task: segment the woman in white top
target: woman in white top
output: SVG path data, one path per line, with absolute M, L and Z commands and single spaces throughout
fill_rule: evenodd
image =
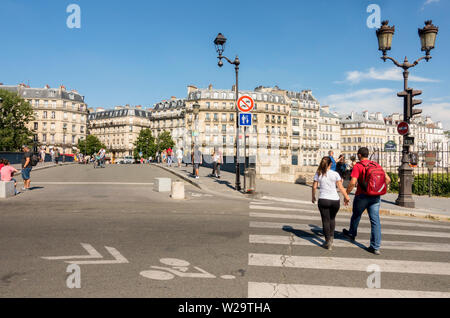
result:
M 342 184 L 342 180 L 339 174 L 331 169 L 332 162 L 330 157 L 327 156 L 322 159 L 315 176 L 312 191 L 312 202 L 315 203 L 316 199 L 316 190 L 320 184 L 320 193 L 318 202 L 318 206 L 321 214 L 324 235 L 326 240 L 323 247 L 331 251 L 334 237 L 335 223 L 335 218 L 340 208 L 340 198 L 336 188 L 338 187 L 340 191 L 348 202 L 350 200 L 348 195 Z

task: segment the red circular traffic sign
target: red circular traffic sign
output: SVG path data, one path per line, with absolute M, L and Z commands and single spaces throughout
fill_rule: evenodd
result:
M 254 100 L 249 96 L 243 96 L 239 98 L 237 105 L 240 111 L 245 112 L 249 112 L 253 109 L 254 105 Z
M 409 124 L 406 122 L 400 122 L 397 127 L 397 130 L 400 135 L 405 135 L 409 133 Z

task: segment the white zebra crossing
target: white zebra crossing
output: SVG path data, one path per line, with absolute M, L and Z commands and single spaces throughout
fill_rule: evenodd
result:
M 419 274 L 442 275 L 450 275 L 450 265 L 446 262 L 429 262 L 398 260 L 391 260 L 367 258 L 355 258 L 304 256 L 298 256 L 267 254 L 249 253 L 249 265 L 254 266 L 267 266 L 274 267 L 297 268 L 320 269 L 348 271 L 362 271 L 366 272 L 368 266 L 374 264 L 378 265 L 385 272 Z
M 253 212 L 249 214 L 251 217 L 264 218 L 290 219 L 310 221 L 314 220 L 315 221 L 321 221 L 321 216 L 309 216 L 301 215 L 285 214 L 263 213 L 257 213 Z M 446 229 L 450 230 L 448 226 L 433 224 L 419 224 L 382 220 L 381 225 L 391 225 L 403 227 L 416 227 L 427 228 Z M 335 220 L 338 222 L 349 222 L 350 218 L 336 218 Z M 361 220 L 359 224 L 370 224 L 370 220 Z
M 292 284 L 281 284 L 267 283 L 249 282 L 248 287 L 248 298 L 284 298 L 288 297 L 295 298 L 450 298 L 450 293 L 446 292 L 420 291 L 404 290 L 382 289 L 357 288 L 351 287 L 327 286 Z
M 285 245 L 310 246 L 320 246 L 325 241 L 309 236 L 298 236 L 296 235 L 292 236 L 280 235 L 252 235 L 249 236 L 249 243 L 252 244 Z M 450 244 L 440 243 L 410 242 L 411 241 L 382 241 L 382 246 L 383 250 L 407 250 L 416 251 L 439 252 L 450 252 Z M 345 240 L 334 239 L 333 247 L 341 247 L 360 248 L 369 246 L 369 241 L 353 243 Z
M 304 230 L 309 231 L 312 229 L 321 229 L 321 226 L 312 226 L 305 224 L 300 224 L 285 222 L 287 223 L 267 222 L 262 222 L 250 221 L 250 227 L 255 228 L 264 228 L 283 229 L 289 228 L 295 230 Z M 389 229 L 383 229 L 382 232 L 387 235 L 414 236 L 426 237 L 443 238 L 450 238 L 450 232 L 439 232 L 407 230 Z M 371 233 L 371 229 L 363 227 L 358 227 L 358 233 Z
M 386 260 L 369 254 L 367 258 L 331 257 L 322 257 L 302 255 L 266 254 L 262 253 L 249 253 L 248 265 L 270 269 L 283 268 L 318 270 L 355 271 L 367 272 L 368 266 L 375 264 L 379 266 L 382 272 L 423 275 L 450 275 L 450 267 L 448 262 L 437 262 L 398 260 Z M 257 252 L 261 252 L 261 246 L 272 246 L 276 245 L 287 246 L 319 246 L 323 243 L 323 239 L 313 235 L 312 230 L 322 230 L 321 224 L 316 226 L 307 224 L 253 221 L 259 218 L 306 221 L 321 221 L 320 215 L 307 215 L 319 213 L 315 207 L 295 208 L 287 206 L 276 206 L 253 201 L 250 205 L 250 228 L 261 229 L 284 229 L 283 235 L 253 233 L 249 235 L 249 243 L 260 246 Z M 281 297 L 300 298 L 327 297 L 350 298 L 360 297 L 375 298 L 379 297 L 386 298 L 450 298 L 450 292 L 410 290 L 382 289 L 374 289 L 355 287 L 290 284 L 284 281 L 279 283 L 249 281 L 248 286 L 248 298 L 276 298 Z M 438 223 L 426 220 L 411 220 L 404 217 L 382 216 L 382 225 L 388 225 L 398 227 L 403 229 L 383 229 L 383 234 L 437 238 L 450 238 L 450 232 L 442 232 L 450 228 L 447 224 Z M 439 242 L 422 242 L 418 241 L 389 241 L 383 240 L 383 250 L 395 250 L 450 253 L 450 244 Z M 334 239 L 334 246 L 345 248 L 364 248 L 370 244 L 367 242 L 351 242 L 347 240 Z M 371 233 L 370 227 L 359 226 L 358 233 Z M 292 232 L 294 230 L 304 230 L 305 234 L 297 233 L 290 235 L 284 231 Z M 337 218 L 337 222 L 349 222 L 350 213 L 347 218 Z M 370 225 L 370 221 L 363 218 L 360 223 Z M 431 231 L 437 229 L 441 231 Z
M 299 212 L 300 214 L 304 213 L 311 214 L 319 214 L 319 210 L 315 205 L 310 208 L 295 208 L 283 206 L 270 206 L 262 205 L 262 203 L 255 202 L 251 202 L 249 208 L 253 210 L 265 210 L 275 212 Z M 450 229 L 450 223 L 447 222 L 443 223 L 438 223 L 435 221 L 423 219 L 419 219 L 409 218 L 405 216 L 380 215 L 381 220 L 398 220 L 409 223 L 426 224 L 440 224 L 441 227 Z M 343 214 L 347 212 L 341 212 L 340 216 L 341 215 L 347 215 L 350 219 L 351 213 Z M 273 201 L 271 204 L 275 204 Z

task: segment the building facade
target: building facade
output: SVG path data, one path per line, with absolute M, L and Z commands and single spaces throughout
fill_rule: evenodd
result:
M 327 156 L 329 151 L 332 150 L 335 154 L 335 156 L 340 154 L 341 150 L 341 128 L 340 119 L 338 115 L 331 112 L 329 106 L 322 106 L 320 110 L 319 131 L 319 140 L 320 150 L 319 148 L 320 155 L 319 157 Z
M 134 144 L 138 137 L 141 129 L 151 128 L 151 112 L 145 110 L 140 106 L 132 107 L 128 106 L 117 106 L 111 110 L 106 110 L 102 108 L 98 108 L 89 114 L 89 130 L 91 134 L 97 137 L 107 147 L 107 156 L 114 162 L 127 156 L 133 156 Z
M 34 150 L 37 151 L 37 148 L 45 148 L 48 152 L 53 148 L 58 148 L 61 154 L 71 154 L 76 153 L 78 141 L 86 138 L 87 130 L 87 118 L 88 112 L 84 97 L 75 90 L 68 91 L 63 85 L 58 88 L 51 88 L 47 85 L 43 88 L 32 88 L 24 84 L 20 84 L 17 86 L 12 86 L 0 85 L 0 89 L 2 89 L 14 92 L 30 103 L 34 112 L 34 120 L 28 124 L 28 128 L 34 132 Z

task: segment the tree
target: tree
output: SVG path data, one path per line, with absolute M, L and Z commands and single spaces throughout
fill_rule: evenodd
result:
M 88 135 L 85 141 L 80 139 L 77 146 L 81 153 L 85 153 L 87 155 L 92 155 L 98 152 L 101 148 L 105 148 L 106 150 L 106 147 L 96 136 L 92 135 Z
M 145 158 L 149 158 L 150 156 L 154 157 L 156 152 L 156 147 L 155 138 L 153 137 L 150 129 L 142 129 L 137 139 L 134 144 L 135 147 L 134 152 L 134 156 L 136 159 L 140 158 L 139 153 L 142 152 L 142 157 Z
M 5 151 L 20 151 L 22 145 L 31 145 L 33 142 L 31 137 L 34 133 L 26 126 L 30 121 L 34 119 L 34 113 L 31 105 L 16 93 L 15 93 L 0 89 L 0 97 L 3 101 L 0 110 L 0 150 Z
M 162 151 L 169 148 L 174 148 L 172 147 L 176 144 L 175 143 L 172 138 L 170 132 L 166 131 L 165 131 L 161 133 L 158 138 L 157 145 L 158 151 Z

